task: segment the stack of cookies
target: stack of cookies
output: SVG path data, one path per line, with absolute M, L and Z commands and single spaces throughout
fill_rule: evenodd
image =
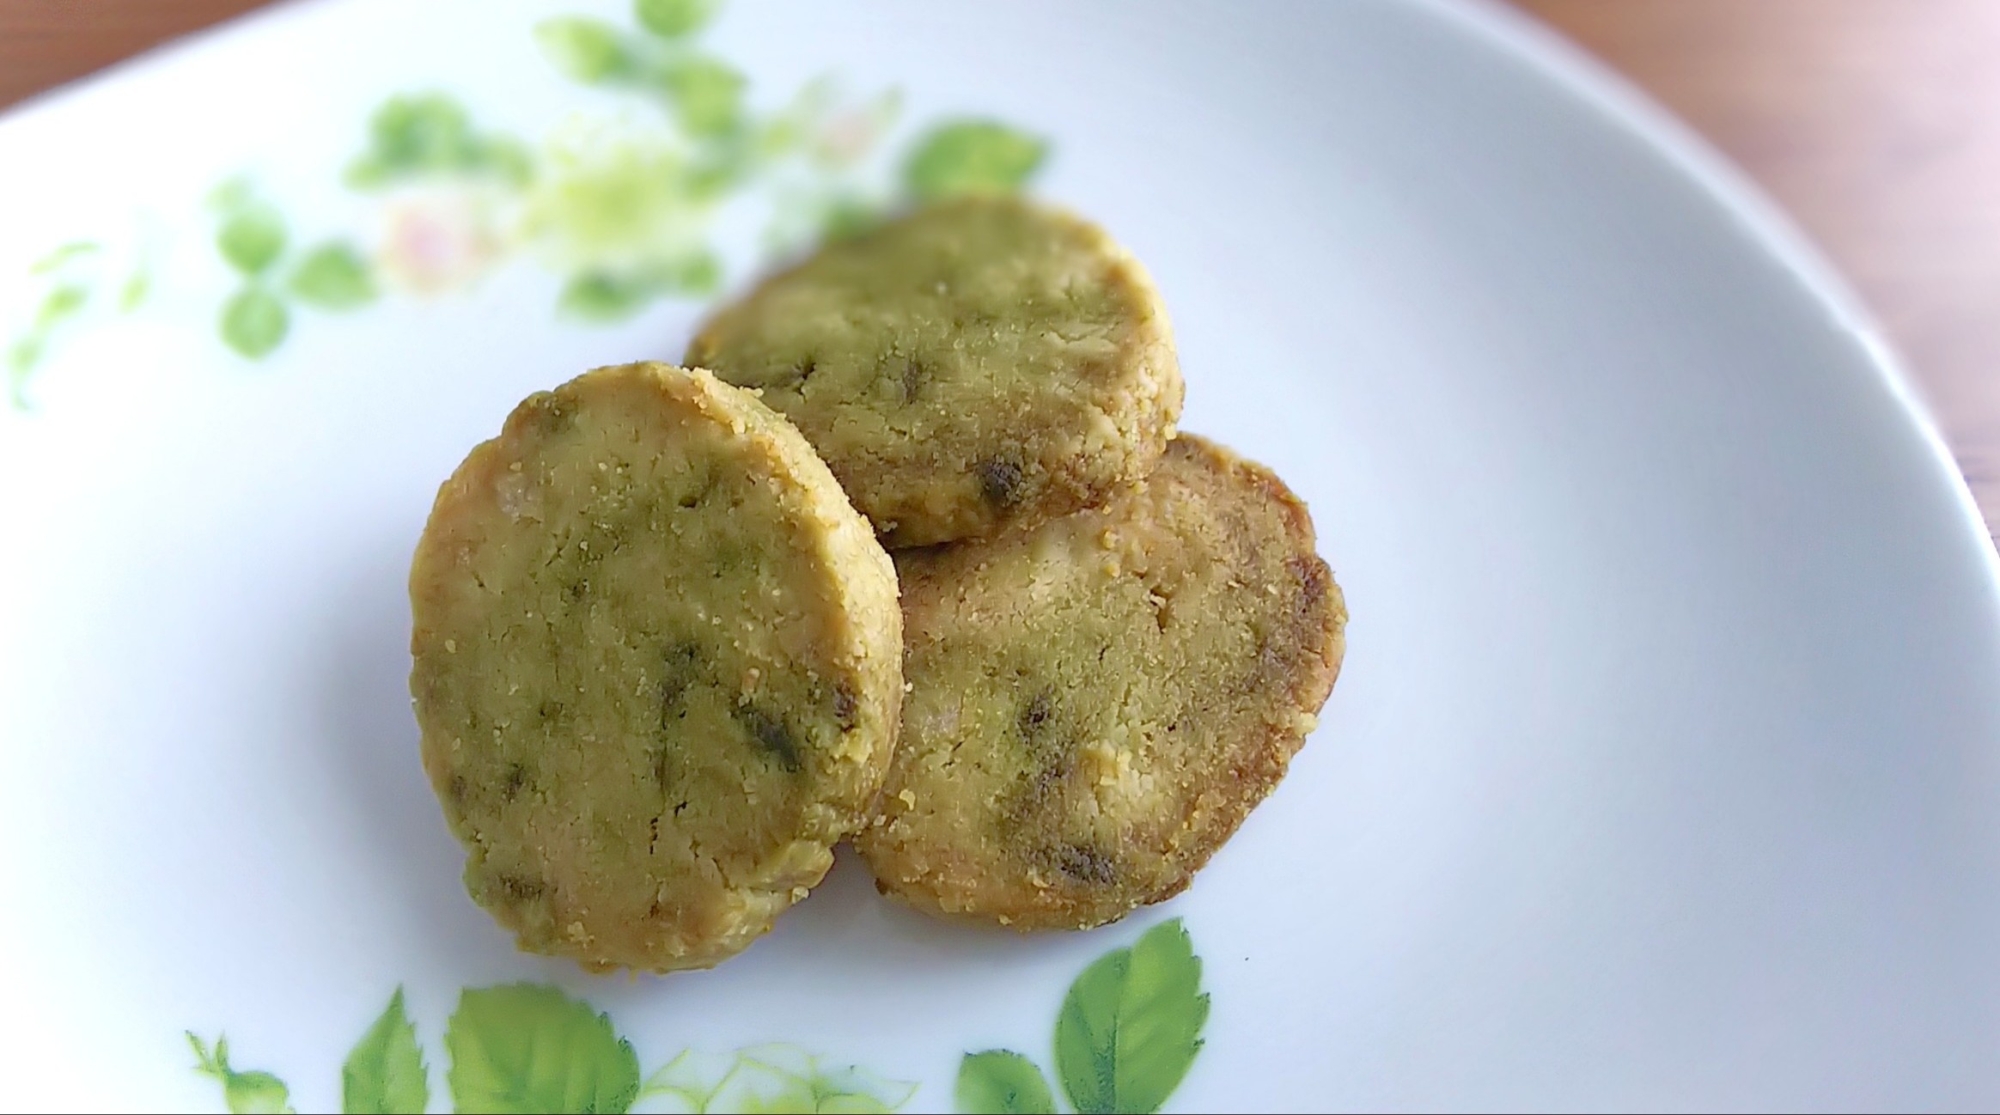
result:
M 413 682 L 425 768 L 468 855 L 467 888 L 532 951 L 572 956 L 588 967 L 664 970 L 709 966 L 741 950 L 826 874 L 836 842 L 851 838 L 883 891 L 927 912 L 1027 928 L 1090 928 L 1177 893 L 1280 780 L 1334 684 L 1346 615 L 1303 505 L 1267 470 L 1176 428 L 1184 392 L 1165 313 L 1144 270 L 1095 226 L 1016 199 L 970 198 L 939 204 L 827 248 L 713 317 L 679 366 L 639 364 L 599 369 L 524 402 L 442 487 L 413 565 Z

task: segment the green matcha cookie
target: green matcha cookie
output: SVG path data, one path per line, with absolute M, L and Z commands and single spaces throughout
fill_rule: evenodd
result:
M 478 446 L 441 489 L 411 568 L 415 702 L 425 767 L 451 828 L 468 849 L 467 888 L 530 951 L 571 956 L 592 970 L 708 967 L 743 949 L 827 872 L 831 846 L 860 824 L 891 756 L 901 695 L 900 618 L 892 564 L 801 435 L 752 396 L 699 371 L 640 364 L 599 369 L 519 404 L 497 438 Z
M 827 248 L 798 266 L 774 277 L 706 323 L 685 358 L 738 385 L 762 390 L 762 399 L 796 423 L 892 549 L 988 535 L 1009 524 L 1027 523 L 1097 504 L 1150 473 L 1172 435 L 1184 394 L 1166 316 L 1157 292 L 1137 262 L 1094 225 L 1014 199 L 977 197 L 944 202 Z
M 896 555 L 904 592 L 906 678 L 902 733 L 875 820 L 855 838 L 881 889 L 925 911 L 1029 928 L 1086 928 L 1175 895 L 1281 779 L 1332 688 L 1343 653 L 1344 604 L 1316 545 L 1306 509 L 1270 471 L 1184 434 L 1150 478 L 1106 505 L 998 538 Z

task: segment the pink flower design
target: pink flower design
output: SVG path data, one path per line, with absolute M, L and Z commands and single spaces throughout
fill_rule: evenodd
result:
M 391 202 L 386 211 L 384 236 L 378 253 L 381 272 L 390 283 L 418 294 L 434 294 L 466 287 L 478 280 L 498 259 L 503 247 L 486 201 L 470 188 L 454 187 L 411 191 Z

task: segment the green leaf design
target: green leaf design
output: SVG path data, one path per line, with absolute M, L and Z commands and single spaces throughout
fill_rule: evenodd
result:
M 332 310 L 350 309 L 372 302 L 378 294 L 368 263 L 351 244 L 344 241 L 332 241 L 320 245 L 305 254 L 293 270 L 287 284 L 290 292 L 301 301 L 320 308 Z
M 517 188 L 525 185 L 533 178 L 533 158 L 527 146 L 512 138 L 497 135 L 486 137 L 481 143 L 478 168 Z
M 466 111 L 455 100 L 439 93 L 392 97 L 370 118 L 371 155 L 386 173 L 456 168 L 474 161 L 476 149 Z
M 626 45 L 625 36 L 617 27 L 599 20 L 579 17 L 560 17 L 543 20 L 534 27 L 534 34 L 546 57 L 566 76 L 587 84 L 601 84 L 631 78 L 637 71 L 637 63 L 632 50 Z
M 743 107 L 746 78 L 735 67 L 715 57 L 700 55 L 681 60 L 665 68 L 659 75 L 660 83 L 672 101 L 679 121 L 686 131 L 695 137 L 716 137 L 735 131 L 743 123 Z
M 349 1115 L 422 1115 L 429 1102 L 428 1068 L 417 1040 L 414 1026 L 406 1015 L 403 989 L 398 986 L 384 1011 L 352 1049 L 342 1069 L 343 1111 Z
M 883 214 L 881 208 L 867 199 L 853 196 L 836 197 L 828 202 L 820 215 L 820 228 L 822 237 L 829 241 L 849 239 L 868 231 L 881 221 Z
M 375 188 L 403 178 L 446 175 L 487 175 L 515 185 L 526 182 L 532 171 L 526 147 L 509 137 L 476 133 L 466 110 L 455 99 L 437 92 L 392 97 L 370 117 L 368 150 L 347 169 L 347 182 L 357 188 Z
M 1047 1082 L 1040 1069 L 1024 1055 L 1007 1050 L 990 1050 L 978 1053 L 968 1053 L 962 1060 L 955 1091 L 957 1110 L 965 1115 L 1054 1115 L 1056 1108 Z
M 633 1104 L 640 1082 L 637 1059 L 629 1043 L 618 1037 L 606 1016 L 552 986 L 520 983 L 465 991 L 447 1025 L 445 1042 L 450 1058 L 448 1080 L 456 1107 L 462 1111 L 500 1112 L 624 1112 Z
M 35 329 L 45 333 L 66 319 L 75 316 L 89 302 L 90 289 L 77 284 L 64 284 L 53 289 L 45 297 L 37 311 L 34 323 Z
M 25 389 L 36 368 L 47 355 L 51 341 L 58 327 L 81 312 L 91 299 L 91 289 L 77 282 L 64 282 L 45 293 L 28 328 L 7 347 L 6 360 L 9 400 L 17 410 L 31 409 Z
M 151 291 L 151 273 L 142 265 L 131 273 L 121 287 L 118 299 L 118 307 L 121 312 L 129 312 L 137 308 Z
M 719 5 L 719 0 L 637 0 L 635 14 L 641 26 L 661 38 L 676 39 L 689 35 L 703 27 L 712 17 Z
M 32 333 L 16 339 L 7 350 L 8 387 L 10 403 L 18 410 L 27 410 L 32 407 L 27 395 L 26 388 L 36 366 L 44 355 L 46 340 L 39 334 Z
M 252 202 L 235 209 L 226 215 L 217 236 L 217 245 L 223 257 L 235 268 L 246 275 L 258 275 L 268 269 L 283 251 L 287 239 L 284 220 L 276 210 L 265 204 Z
M 675 1100 L 676 1106 L 697 1112 L 707 1112 L 716 1093 L 728 1083 L 738 1059 L 689 1049 L 682 1052 L 645 1079 L 635 1102 L 640 1102 L 656 1096 L 670 1096 Z
M 856 1094 L 837 1094 L 818 1098 L 812 1110 L 820 1115 L 887 1115 L 897 1109 L 871 1096 Z M 792 1111 L 792 1108 L 768 1108 L 769 1111 Z
M 712 292 L 721 282 L 721 263 L 714 255 L 703 251 L 683 258 L 659 262 L 633 274 L 593 271 L 576 275 L 565 285 L 557 306 L 563 314 L 594 322 L 611 322 L 626 319 L 657 299 L 675 295 L 696 295 Z
M 219 1035 L 212 1052 L 192 1031 L 185 1034 L 197 1057 L 196 1071 L 216 1079 L 223 1087 L 225 1104 L 233 1115 L 294 1115 L 287 1086 L 276 1076 L 262 1071 L 238 1072 L 230 1066 L 227 1038 Z
M 903 167 L 904 188 L 917 200 L 929 201 L 966 193 L 1010 192 L 1022 188 L 1045 159 L 1048 147 L 1043 140 L 992 120 L 957 120 L 934 127 L 919 140 Z
M 1132 948 L 1113 950 L 1089 966 L 1072 984 L 1057 1021 L 1055 1046 L 1057 1070 L 1064 1089 L 1079 1113 L 1156 1112 L 1183 1079 L 1202 1043 L 1199 1036 L 1208 1012 L 1209 997 L 1200 991 L 1201 963 L 1179 918 L 1149 929 Z
M 246 175 L 237 175 L 220 183 L 207 195 L 206 204 L 213 211 L 220 214 L 227 214 L 257 202 L 257 193 Z
M 724 200 L 743 186 L 757 171 L 756 154 L 747 144 L 725 143 L 712 144 L 710 149 L 700 153 L 699 159 L 687 167 L 679 182 L 680 189 L 687 202 L 699 206 L 711 206 Z
M 722 277 L 722 262 L 712 252 L 700 251 L 669 262 L 656 268 L 650 278 L 660 289 L 669 294 L 695 296 L 711 294 L 720 286 Z
M 664 294 L 660 289 L 640 277 L 594 272 L 574 276 L 564 287 L 559 297 L 558 308 L 564 314 L 593 322 L 611 322 L 626 319 Z
M 886 1113 L 901 1107 L 916 1090 L 912 1083 L 882 1079 L 855 1066 L 825 1068 L 817 1057 L 793 1045 L 773 1044 L 740 1050 L 732 1060 L 685 1052 L 650 1078 L 641 1096 L 672 1095 L 682 1107 L 701 1112 L 745 1112 Z
M 259 285 L 251 285 L 242 289 L 225 304 L 219 325 L 220 334 L 225 342 L 238 353 L 251 359 L 258 359 L 268 354 L 282 342 L 289 329 L 289 312 L 282 300 L 269 290 Z
M 28 270 L 30 275 L 38 276 L 48 274 L 61 268 L 74 260 L 100 253 L 103 247 L 97 242 L 80 240 L 62 244 L 31 264 Z

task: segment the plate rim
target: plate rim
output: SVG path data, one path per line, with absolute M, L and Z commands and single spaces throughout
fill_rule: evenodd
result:
M 1721 149 L 1623 75 L 1529 13 L 1499 0 L 1411 0 L 1415 5 L 1539 73 L 1594 112 L 1601 121 L 1642 142 L 1658 158 L 1662 169 L 1677 176 L 1716 210 L 1715 215 L 1782 268 L 1858 348 L 1873 376 L 1889 396 L 1895 418 L 1920 440 L 1934 477 L 1950 493 L 1961 538 L 1981 568 L 1986 612 L 2000 627 L 2000 549 L 1919 380 L 1854 285 L 1794 218 Z

